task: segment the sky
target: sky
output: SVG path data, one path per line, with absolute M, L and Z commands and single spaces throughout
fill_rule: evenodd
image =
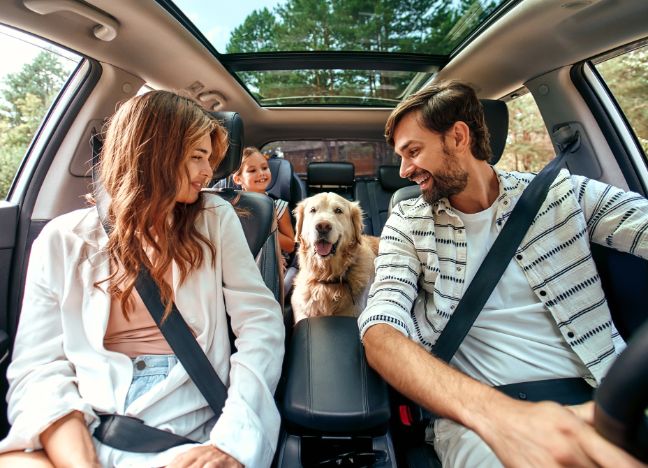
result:
M 214 46 L 218 52 L 224 53 L 227 42 L 232 31 L 243 22 L 247 15 L 256 10 L 266 7 L 271 10 L 277 5 L 284 2 L 277 0 L 231 0 L 226 2 L 222 0 L 215 1 L 211 0 L 174 0 L 174 2 L 185 14 L 203 33 Z
M 79 60 L 74 58 L 74 54 L 34 37 L 23 33 L 17 30 L 0 25 L 0 50 L 2 54 L 0 62 L 0 90 L 3 86 L 3 81 L 7 74 L 19 72 L 24 65 L 31 62 L 38 54 L 42 50 L 48 50 L 57 54 L 65 68 L 71 71 Z

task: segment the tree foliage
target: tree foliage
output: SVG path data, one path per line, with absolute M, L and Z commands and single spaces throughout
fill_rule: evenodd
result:
M 489 0 L 465 0 L 450 2 L 443 0 L 288 0 L 270 11 L 266 8 L 254 11 L 233 32 L 226 48 L 227 53 L 283 51 L 354 51 L 446 54 L 470 31 L 495 8 L 496 2 Z M 389 98 L 389 90 L 404 88 L 412 78 L 381 71 L 379 62 L 375 71 L 325 70 L 299 70 L 268 73 L 242 72 L 238 73 L 251 91 L 260 99 L 268 100 L 275 99 L 277 104 L 290 104 L 288 100 L 279 100 L 288 90 L 292 96 L 309 96 L 312 101 L 323 95 L 322 103 L 334 103 L 334 96 L 383 99 Z
M 25 64 L 20 71 L 6 76 L 4 80 L 4 87 L 1 92 L 0 105 L 0 199 L 5 199 L 21 160 L 40 124 L 45 113 L 64 84 L 67 74 L 56 55 L 46 51 L 41 51 L 32 62 Z

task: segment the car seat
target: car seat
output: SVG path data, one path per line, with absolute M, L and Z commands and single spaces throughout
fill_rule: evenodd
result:
M 309 196 L 324 192 L 334 192 L 350 200 L 354 200 L 354 188 L 355 168 L 353 164 L 349 162 L 310 162 L 307 167 L 307 192 Z
M 380 236 L 383 227 L 387 219 L 389 210 L 389 202 L 393 193 L 401 188 L 415 184 L 411 181 L 403 178 L 399 175 L 400 167 L 397 165 L 381 165 L 378 169 L 377 179 L 371 180 L 356 180 L 355 185 L 355 198 L 360 204 L 365 214 L 364 221 L 364 233 L 369 235 Z

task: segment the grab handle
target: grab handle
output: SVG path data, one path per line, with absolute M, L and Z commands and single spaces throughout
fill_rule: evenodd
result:
M 75 0 L 23 0 L 24 6 L 30 10 L 41 15 L 46 15 L 63 11 L 71 12 L 97 23 L 92 30 L 95 37 L 103 41 L 109 42 L 116 38 L 119 24 L 116 20 L 103 11 L 94 8 L 84 3 L 81 3 Z

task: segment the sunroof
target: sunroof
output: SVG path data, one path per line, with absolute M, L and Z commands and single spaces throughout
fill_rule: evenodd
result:
M 158 0 L 193 32 L 213 47 L 219 58 L 235 75 L 262 106 L 323 105 L 351 105 L 392 106 L 413 89 L 412 82 L 420 84 L 429 78 L 447 62 L 449 55 L 504 3 L 512 0 L 374 0 L 265 0 L 229 2 L 226 8 L 214 8 L 213 3 L 197 0 Z M 326 61 L 312 60 L 320 53 L 339 53 L 337 57 L 325 57 Z M 389 56 L 389 60 L 376 60 L 370 64 L 364 58 L 378 53 L 381 59 Z M 292 53 L 311 60 L 294 60 Z

